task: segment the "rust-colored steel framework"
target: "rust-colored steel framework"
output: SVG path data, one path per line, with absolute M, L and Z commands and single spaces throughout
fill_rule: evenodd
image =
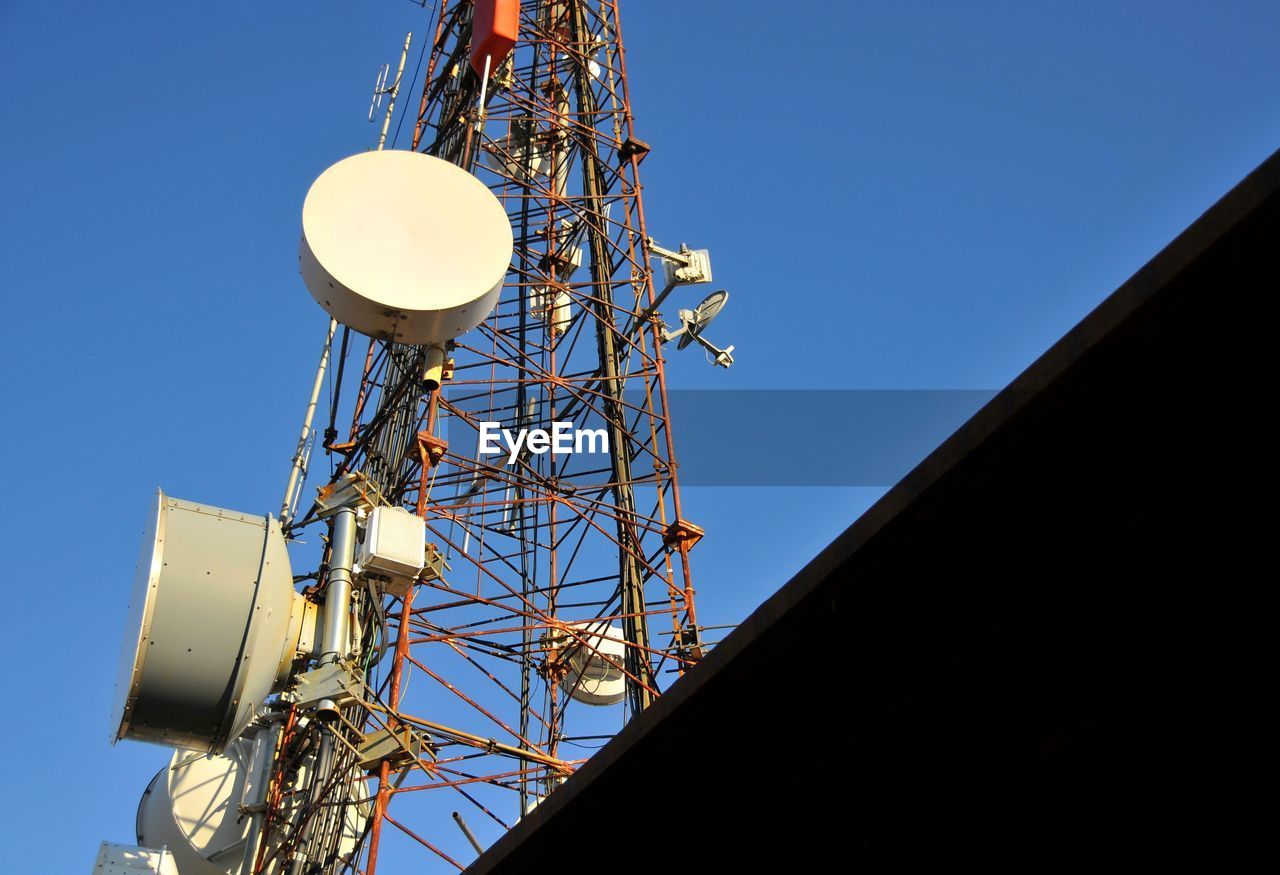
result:
M 353 614 L 365 687 L 329 722 L 290 719 L 274 768 L 273 788 L 283 787 L 291 762 L 321 748 L 315 779 L 304 792 L 271 792 L 258 872 L 401 872 L 399 861 L 462 868 L 476 853 L 461 823 L 489 841 L 529 810 L 701 654 L 688 551 L 702 533 L 682 517 L 661 345 L 649 248 L 638 175 L 648 147 L 635 135 L 616 0 L 527 0 L 521 5 L 519 42 L 483 83 L 470 64 L 472 0 L 443 0 L 432 10 L 420 100 L 409 101 L 413 148 L 454 162 L 482 179 L 508 208 L 516 247 L 500 302 L 486 323 L 455 341 L 440 390 L 423 391 L 423 349 L 338 332 L 325 448 L 331 461 L 331 484 L 354 472 L 378 499 L 414 510 L 425 519 L 433 563 L 401 596 L 358 587 Z M 509 429 L 550 429 L 555 421 L 607 434 L 605 452 L 481 455 L 477 443 L 481 422 L 497 422 Z M 588 631 L 603 621 L 621 630 L 625 656 L 597 655 L 626 676 L 624 702 L 596 708 L 573 697 L 573 661 L 600 644 Z M 324 526 L 314 507 L 290 528 L 295 537 Z M 343 836 L 351 804 L 360 805 L 358 837 Z M 361 749 L 380 730 L 390 742 L 376 757 Z M 315 574 L 315 597 L 324 598 L 328 555 Z

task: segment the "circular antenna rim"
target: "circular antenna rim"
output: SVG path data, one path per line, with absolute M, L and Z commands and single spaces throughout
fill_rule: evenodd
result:
M 330 166 L 314 181 L 304 201 L 299 251 L 303 277 L 312 296 L 337 320 L 363 333 L 421 343 L 445 341 L 476 326 L 491 311 L 510 266 L 515 238 L 503 203 L 478 178 L 448 161 L 413 151 L 389 150 L 352 155 Z
M 711 323 L 719 314 L 727 302 L 730 293 L 722 289 L 713 292 L 706 296 L 694 310 L 694 323 L 699 331 Z
M 693 342 L 694 336 L 701 333 L 719 314 L 727 302 L 729 295 L 727 290 L 721 289 L 708 294 L 692 312 L 692 316 L 688 324 L 688 329 L 685 334 L 681 336 L 677 345 L 678 351 L 686 348 Z
M 125 638 L 119 658 L 110 722 L 112 728 L 110 740 L 113 744 L 126 736 L 133 714 L 133 706 L 142 682 L 146 657 L 149 650 L 141 645 L 150 634 L 159 584 L 160 568 L 165 533 L 164 494 L 161 489 L 157 489 L 148 525 L 145 530 L 125 623 Z

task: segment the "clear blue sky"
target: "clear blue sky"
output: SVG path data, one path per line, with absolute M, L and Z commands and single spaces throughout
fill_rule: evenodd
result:
M 130 841 L 136 800 L 167 753 L 141 744 L 106 745 L 108 707 L 132 569 L 149 494 L 160 484 L 174 495 L 261 513 L 276 507 L 325 321 L 295 275 L 300 203 L 310 182 L 328 163 L 371 146 L 376 131 L 363 120 L 376 65 L 395 60 L 406 29 L 422 32 L 424 12 L 411 2 L 131 3 L 0 1 L 0 70 L 4 99 L 0 170 L 0 281 L 4 286 L 3 392 L 8 453 L 10 669 L 4 734 L 12 779 L 3 802 L 6 846 L 32 849 L 30 871 L 86 873 L 100 839 Z M 1280 143 L 1280 3 L 806 3 L 624 0 L 622 10 L 639 135 L 655 147 L 643 168 L 650 230 L 660 242 L 710 247 L 717 279 L 734 297 L 716 324 L 717 340 L 736 344 L 739 364 L 726 374 L 688 353 L 672 366 L 671 385 L 687 388 L 1000 388 Z M 709 531 L 693 556 L 704 622 L 737 622 L 879 496 L 876 489 L 697 488 L 687 493 L 688 515 Z

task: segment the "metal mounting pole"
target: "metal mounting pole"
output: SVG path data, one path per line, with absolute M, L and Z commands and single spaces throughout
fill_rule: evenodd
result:
M 284 495 L 281 510 L 281 524 L 287 526 L 292 520 L 296 507 L 296 492 L 299 487 L 299 479 L 305 475 L 306 459 L 306 448 L 312 432 L 312 423 L 330 356 L 333 338 L 338 322 L 331 318 L 329 322 L 327 333 L 301 431 Z
M 283 714 L 278 712 L 258 729 L 259 734 L 254 743 L 254 757 L 250 768 L 249 788 L 253 790 L 255 797 L 244 809 L 250 821 L 241 868 L 242 873 L 253 873 L 257 859 L 262 837 L 270 781 L 281 730 L 278 723 Z
M 647 326 L 649 318 L 655 313 L 669 295 L 679 283 L 672 279 L 656 297 L 652 304 L 636 317 L 634 324 L 625 333 L 628 339 Z
M 404 664 L 408 657 L 410 628 L 414 590 L 412 585 L 403 597 L 388 691 L 388 724 L 394 729 L 400 726 L 397 709 L 399 708 Z M 371 843 L 365 875 L 376 875 L 381 829 L 391 794 L 389 762 L 383 761 L 379 768 L 379 779 L 370 826 Z
M 478 855 L 482 855 L 485 851 L 463 818 L 460 812 L 454 811 L 452 816 L 464 835 L 476 851 Z
M 344 507 L 335 514 L 332 534 L 331 553 L 321 635 L 319 663 L 323 665 L 338 661 L 347 648 L 348 620 L 352 590 L 352 574 L 356 535 L 356 511 L 349 507 Z
M 388 109 L 383 122 L 377 147 L 378 152 L 383 150 L 385 144 L 397 97 L 413 33 L 409 32 L 406 37 L 395 80 L 388 92 L 389 96 L 389 102 Z
M 643 570 L 636 556 L 635 503 L 623 398 L 623 379 L 620 375 L 617 332 L 610 285 L 612 273 L 608 237 L 603 224 L 603 170 L 593 142 L 584 137 L 582 141 L 583 192 L 591 210 L 587 225 L 591 254 L 590 268 L 596 299 L 593 305 L 595 309 L 602 389 L 609 429 L 613 490 L 618 510 L 617 531 L 624 634 L 627 643 L 626 658 L 628 698 L 633 714 L 637 714 L 653 703 L 655 685 L 651 664 Z M 592 126 L 598 109 L 588 72 L 580 65 L 574 78 L 581 124 Z M 575 40 L 586 42 L 588 33 L 582 2 L 575 0 L 572 6 L 572 25 Z

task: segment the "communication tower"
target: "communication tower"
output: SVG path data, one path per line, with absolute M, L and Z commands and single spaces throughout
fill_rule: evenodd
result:
M 182 875 L 421 871 L 424 855 L 446 871 L 461 867 L 558 787 L 591 753 L 703 656 L 689 554 L 703 533 L 682 514 L 663 354 L 697 341 L 724 367 L 734 360 L 700 334 L 728 298 L 722 291 L 681 312 L 677 330 L 663 324 L 658 308 L 679 286 L 711 282 L 707 251 L 658 247 L 645 225 L 639 169 L 650 148 L 634 131 L 617 0 L 442 0 L 434 5 L 405 117 L 413 130 L 409 149 L 383 148 L 401 89 L 409 40 L 393 83 L 383 67 L 369 118 L 390 97 L 376 150 L 339 161 L 316 180 L 303 207 L 299 267 L 309 293 L 332 316 L 279 514 L 254 516 L 158 495 L 139 568 L 117 702 L 117 735 L 177 746 L 171 765 L 154 780 L 139 816 L 140 844 L 172 850 Z M 548 447 L 559 429 L 574 444 Z

